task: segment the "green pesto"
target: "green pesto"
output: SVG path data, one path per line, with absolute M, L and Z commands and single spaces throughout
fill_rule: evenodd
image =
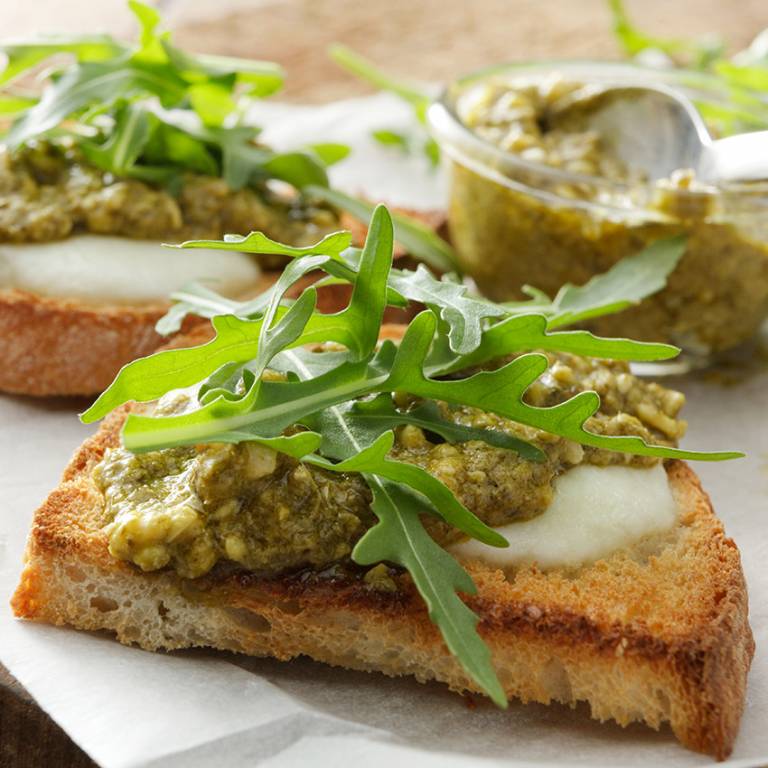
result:
M 170 567 L 189 579 L 205 574 L 220 560 L 232 561 L 253 572 L 274 573 L 301 567 L 320 567 L 348 559 L 357 540 L 374 524 L 369 487 L 358 475 L 336 475 L 251 443 L 176 448 L 138 455 L 112 448 L 94 471 L 94 479 L 105 498 L 104 520 L 112 555 L 148 570 Z M 622 463 L 641 467 L 655 464 L 657 459 L 591 449 L 476 409 L 439 404 L 444 418 L 466 425 L 506 431 L 537 444 L 547 456 L 544 462 L 533 462 L 520 458 L 515 452 L 475 441 L 450 445 L 414 426 L 399 428 L 392 457 L 419 465 L 443 482 L 464 504 L 488 524 L 495 526 L 541 514 L 551 502 L 554 481 L 559 474 L 584 462 L 600 465 Z M 601 410 L 589 421 L 589 429 L 602 434 L 630 434 L 673 445 L 686 429 L 678 414 L 685 400 L 681 394 L 631 376 L 625 363 L 609 363 L 567 355 L 550 355 L 551 367 L 525 396 L 532 405 L 551 406 L 584 389 L 596 389 L 603 399 Z M 443 544 L 460 539 L 460 535 L 447 525 L 430 518 L 426 523 L 431 534 Z M 415 402 L 397 396 L 398 408 L 411 408 Z
M 227 233 L 244 233 L 259 229 L 275 239 L 297 245 L 311 244 L 339 226 L 338 215 L 329 208 L 310 204 L 302 199 L 280 196 L 266 186 L 231 190 L 222 178 L 187 173 L 175 193 L 134 179 L 117 178 L 85 163 L 76 151 L 45 143 L 40 143 L 13 153 L 0 149 L 0 196 L 4 199 L 0 211 L 0 242 L 42 242 L 62 239 L 77 231 L 171 242 L 192 239 L 218 238 Z

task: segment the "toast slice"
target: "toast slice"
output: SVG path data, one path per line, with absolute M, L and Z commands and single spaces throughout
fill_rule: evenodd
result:
M 747 671 L 755 648 L 747 617 L 747 593 L 736 546 L 726 535 L 694 473 L 684 462 L 672 461 L 665 466 L 679 510 L 679 524 L 650 555 L 647 549 L 623 550 L 579 570 L 542 572 L 534 566 L 506 573 L 477 562 L 465 563 L 479 590 L 466 601 L 480 617 L 479 631 L 491 648 L 499 677 L 508 695 L 525 701 L 574 703 L 588 701 L 593 718 L 626 724 L 642 720 L 654 729 L 667 722 L 685 747 L 723 759 L 731 752 L 744 704 Z M 103 517 L 103 498 L 91 478 L 92 470 L 108 447 L 116 446 L 128 406 L 106 419 L 98 433 L 77 451 L 58 486 L 36 513 L 26 553 L 26 565 L 12 603 L 16 616 L 84 629 L 112 631 L 121 642 L 152 650 L 202 646 L 286 660 L 299 655 L 349 668 L 442 681 L 458 692 L 476 690 L 445 646 L 407 575 L 390 571 L 398 589 L 378 592 L 353 565 L 267 578 L 220 566 L 205 577 L 187 581 L 168 571 L 146 573 L 109 555 Z
M 76 300 L 46 297 L 19 290 L 3 290 L 0 285 L 0 359 L 5 362 L 0 368 L 0 391 L 31 396 L 85 396 L 97 394 L 106 388 L 123 365 L 156 350 L 166 341 L 153 329 L 170 305 L 166 302 L 134 306 L 118 305 L 91 305 Z M 349 286 L 324 286 L 319 292 L 318 307 L 329 314 L 344 307 L 349 299 Z M 438 231 L 446 219 L 440 212 L 401 211 Z M 340 227 L 350 229 L 355 243 L 363 244 L 367 230 L 366 226 L 344 214 Z M 262 281 L 252 294 L 266 290 L 279 276 L 279 271 L 272 270 L 263 272 Z M 299 294 L 314 278 L 308 277 L 294 285 L 291 293 Z M 405 316 L 390 311 L 389 320 L 403 320 Z M 407 256 L 401 248 L 394 256 Z M 188 323 L 183 330 L 189 330 L 193 325 Z
M 18 290 L 0 291 L 0 358 L 6 362 L 0 369 L 0 391 L 31 396 L 84 396 L 93 395 L 106 389 L 122 366 L 138 358 L 152 353 L 168 341 L 155 332 L 155 325 L 168 309 L 169 303 L 137 306 L 111 305 L 92 306 L 75 300 L 46 297 Z M 347 285 L 323 287 L 319 305 L 323 311 L 332 312 L 345 305 Z M 252 295 L 262 292 L 276 281 L 280 273 L 275 270 L 263 273 Z M 198 318 L 188 318 L 183 330 L 189 333 L 196 325 L 209 328 L 208 321 L 198 322 Z M 294 291 L 300 293 L 313 279 L 308 277 L 294 285 Z

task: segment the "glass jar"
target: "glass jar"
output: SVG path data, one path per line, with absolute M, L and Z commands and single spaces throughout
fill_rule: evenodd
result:
M 670 72 L 656 72 L 627 65 L 585 62 L 548 62 L 498 67 L 471 75 L 450 85 L 429 111 L 430 127 L 448 163 L 450 183 L 449 227 L 461 268 L 487 296 L 498 301 L 523 299 L 522 287 L 529 284 L 553 296 L 564 283 L 581 284 L 662 237 L 686 233 L 686 250 L 663 290 L 624 312 L 592 321 L 588 327 L 601 334 L 677 344 L 691 357 L 706 360 L 751 338 L 768 315 L 768 183 L 732 184 L 719 186 L 667 187 L 660 183 L 615 181 L 598 176 L 571 172 L 506 151 L 478 135 L 460 119 L 458 107 L 463 96 L 492 78 L 538 82 L 559 73 L 564 80 L 587 84 L 625 85 L 649 83 L 649 77 L 681 88 L 694 98 L 705 90 L 709 99 L 720 99 L 707 78 Z

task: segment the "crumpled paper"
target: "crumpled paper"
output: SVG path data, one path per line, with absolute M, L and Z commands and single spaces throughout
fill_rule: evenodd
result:
M 365 762 L 366 768 L 416 765 L 429 766 L 705 766 L 713 761 L 680 748 L 667 729 L 657 733 L 638 724 L 625 729 L 590 720 L 584 704 L 574 709 L 512 703 L 505 713 L 479 699 L 469 702 L 439 686 L 332 668 L 303 659 L 287 663 L 200 651 L 159 655 L 121 646 L 107 636 L 23 622 L 13 619 L 5 599 L 0 607 L 0 659 L 44 708 L 93 759 L 105 768 L 187 768 L 312 765 L 321 768 Z M 729 766 L 756 766 L 768 763 L 768 573 L 768 428 L 768 367 L 757 366 L 727 387 L 703 377 L 673 381 L 688 395 L 689 447 L 740 448 L 750 453 L 746 460 L 696 466 L 730 535 L 738 542 L 750 591 L 751 619 L 758 648 L 750 677 L 748 699 L 741 732 Z M 263 139 L 286 149 L 320 141 L 342 141 L 355 147 L 353 156 L 332 170 L 334 183 L 377 199 L 415 207 L 439 207 L 444 201 L 443 179 L 424 158 L 377 146 L 369 137 L 370 129 L 415 130 L 409 110 L 391 97 L 381 95 L 317 108 L 264 104 L 254 118 L 268 127 Z M 3 396 L 0 400 L 0 594 L 10 597 L 19 576 L 23 548 L 33 511 L 56 484 L 69 455 L 93 429 L 79 424 L 76 414 L 85 404 L 62 400 L 41 401 Z

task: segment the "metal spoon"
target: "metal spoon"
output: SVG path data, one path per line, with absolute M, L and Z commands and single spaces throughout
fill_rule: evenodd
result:
M 567 95 L 553 104 L 547 118 L 549 126 L 571 130 L 593 130 L 599 134 L 605 148 L 629 167 L 643 169 L 650 180 L 666 178 L 677 169 L 693 169 L 699 180 L 708 183 L 748 181 L 768 179 L 768 131 L 753 132 L 716 140 L 711 137 L 697 109 L 685 95 L 671 88 L 656 86 L 585 86 Z

